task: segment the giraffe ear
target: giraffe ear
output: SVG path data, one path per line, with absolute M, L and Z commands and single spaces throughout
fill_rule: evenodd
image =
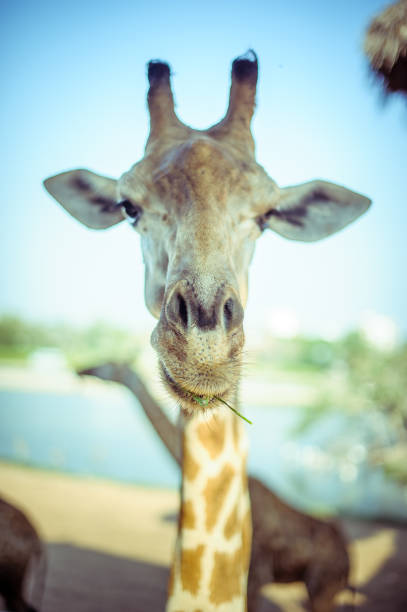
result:
M 94 173 L 84 169 L 78 169 L 61 173 L 45 180 L 44 185 L 48 192 L 74 217 L 89 228 L 96 229 L 105 229 L 123 220 L 121 208 L 117 206 L 117 181 Z
M 280 198 L 276 206 L 265 213 L 260 219 L 260 223 L 263 228 L 268 227 L 283 236 L 289 239 L 308 242 L 320 240 L 338 231 L 355 220 L 367 210 L 371 203 L 370 199 L 345 187 L 324 181 L 317 180 L 282 189 Z

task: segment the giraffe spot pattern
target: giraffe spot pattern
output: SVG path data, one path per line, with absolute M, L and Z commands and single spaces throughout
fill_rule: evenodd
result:
M 211 459 L 215 459 L 223 450 L 225 442 L 225 425 L 223 422 L 212 419 L 211 423 L 202 423 L 197 430 L 198 437 L 201 443 L 209 454 Z
M 226 464 L 218 475 L 208 480 L 207 484 L 204 490 L 204 495 L 206 510 L 206 527 L 209 532 L 214 526 L 227 494 L 233 477 L 235 474 L 235 470 L 230 464 Z
M 193 549 L 182 549 L 181 568 L 181 580 L 183 589 L 190 592 L 192 595 L 196 595 L 199 589 L 201 577 L 201 561 L 204 548 L 202 544 Z
M 236 506 L 235 506 L 228 518 L 225 524 L 224 531 L 225 538 L 228 539 L 232 538 L 234 534 L 238 533 L 240 531 L 241 525 L 240 521 L 238 519 L 238 510 Z
M 196 477 L 199 471 L 199 465 L 193 458 L 190 452 L 186 449 L 183 465 L 183 469 L 184 475 L 189 481 L 193 481 Z
M 182 527 L 184 528 L 195 529 L 195 524 L 196 519 L 193 504 L 190 500 L 183 503 L 181 511 L 182 515 L 181 521 L 182 523 Z
M 235 597 L 241 595 L 241 559 L 242 549 L 240 548 L 234 553 L 230 554 L 218 552 L 215 553 L 214 565 L 210 581 L 210 601 L 215 605 L 230 601 Z

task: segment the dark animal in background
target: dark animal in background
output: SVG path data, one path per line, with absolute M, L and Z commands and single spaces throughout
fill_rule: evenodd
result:
M 41 596 L 44 588 L 46 559 L 43 545 L 34 527 L 22 511 L 0 497 L 0 594 L 3 598 L 7 609 L 11 612 L 39 612 L 39 609 L 34 607 L 27 601 L 24 593 L 29 575 L 32 571 L 36 578 L 35 591 L 39 590 Z
M 334 609 L 334 596 L 348 586 L 348 580 L 350 564 L 346 546 L 346 541 L 338 525 L 332 521 L 322 520 L 303 513 L 285 503 L 259 480 L 249 476 L 249 490 L 252 508 L 253 534 L 252 549 L 248 583 L 248 612 L 255 612 L 258 592 L 263 585 L 273 582 L 279 583 L 304 582 L 308 591 L 312 612 L 329 612 Z

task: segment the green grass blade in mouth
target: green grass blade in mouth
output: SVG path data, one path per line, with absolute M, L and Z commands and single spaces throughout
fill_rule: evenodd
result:
M 238 416 L 244 420 L 248 423 L 252 425 L 253 423 L 243 415 L 240 413 L 228 403 L 224 400 L 221 398 L 217 396 L 214 396 L 215 400 L 216 399 L 225 405 L 230 409 Z
M 198 403 L 202 406 L 207 406 L 209 403 L 210 399 L 208 398 L 196 396 L 192 396 L 192 399 Z
M 214 398 L 224 404 L 238 416 L 244 420 L 249 424 L 252 425 L 253 423 L 243 415 L 234 408 L 227 402 L 221 398 L 217 396 L 213 396 Z M 211 398 L 199 396 L 192 396 L 192 399 L 202 406 L 207 406 L 209 403 Z

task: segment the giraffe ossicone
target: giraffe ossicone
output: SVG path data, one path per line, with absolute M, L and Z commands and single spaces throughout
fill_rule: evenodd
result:
M 280 189 L 256 161 L 250 125 L 254 109 L 258 67 L 256 54 L 251 51 L 233 61 L 229 102 L 225 118 L 206 130 L 194 130 L 180 121 L 175 113 L 168 64 L 155 60 L 148 65 L 150 130 L 143 158 L 117 180 L 101 176 L 85 169 L 69 170 L 45 180 L 45 188 L 73 216 L 90 228 L 103 229 L 127 219 L 140 236 L 145 266 L 145 304 L 158 321 L 151 339 L 158 356 L 163 383 L 178 403 L 185 417 L 183 439 L 181 511 L 167 610 L 237 612 L 245 610 L 247 573 L 250 550 L 250 510 L 246 473 L 247 444 L 244 429 L 237 416 L 222 403 L 238 406 L 238 389 L 241 372 L 241 353 L 244 342 L 243 319 L 247 297 L 248 271 L 256 240 L 267 227 L 292 240 L 315 241 L 336 232 L 360 216 L 370 205 L 369 199 L 342 186 L 320 180 Z M 209 398 L 204 406 L 193 397 Z

